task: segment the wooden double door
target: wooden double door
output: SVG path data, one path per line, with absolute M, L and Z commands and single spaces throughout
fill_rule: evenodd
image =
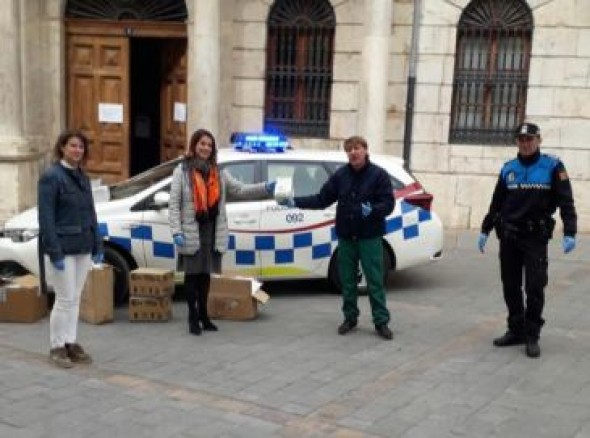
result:
M 160 162 L 164 162 L 184 153 L 186 145 L 187 51 L 186 31 L 183 25 L 174 23 L 116 22 L 101 22 L 74 20 L 67 23 L 67 116 L 68 127 L 82 130 L 88 137 L 90 145 L 86 169 L 92 176 L 101 178 L 104 183 L 114 183 L 127 178 Z

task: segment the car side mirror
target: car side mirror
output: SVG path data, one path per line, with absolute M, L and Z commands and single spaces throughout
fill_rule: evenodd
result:
M 167 208 L 169 203 L 170 195 L 168 192 L 166 192 L 160 191 L 162 192 L 158 192 L 154 195 L 153 202 L 153 206 L 158 209 L 160 209 Z

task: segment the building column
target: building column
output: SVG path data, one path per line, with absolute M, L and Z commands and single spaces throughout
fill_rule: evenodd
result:
M 13 154 L 17 152 L 6 147 L 21 138 L 24 130 L 22 100 L 22 68 L 21 58 L 20 9 L 19 0 L 11 0 L 6 2 L 0 10 L 0 33 L 3 43 L 3 54 L 0 58 L 0 155 Z
M 22 21 L 23 7 L 22 0 L 9 0 L 4 2 L 0 12 L 0 36 L 3 43 L 2 52 L 0 59 L 0 187 L 2 187 L 2 198 L 0 202 L 0 224 L 19 211 L 32 205 L 36 202 L 36 184 L 37 178 L 33 176 L 38 173 L 38 141 L 26 135 L 25 130 L 24 102 L 25 90 L 25 70 L 24 66 L 25 58 Z
M 188 85 L 187 119 L 188 137 L 195 129 L 202 128 L 210 130 L 217 138 L 219 134 L 220 100 L 220 80 L 221 74 L 220 67 L 220 0 L 192 0 L 192 15 L 188 24 Z
M 389 44 L 392 14 L 392 1 L 386 0 L 366 0 L 365 5 L 365 32 L 361 57 L 362 69 L 360 92 L 359 125 L 360 130 L 359 134 L 367 139 L 370 150 L 377 152 L 383 152 L 385 143 L 386 121 L 388 87 L 389 51 Z

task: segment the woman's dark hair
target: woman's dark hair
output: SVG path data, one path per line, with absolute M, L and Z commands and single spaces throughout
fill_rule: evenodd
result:
M 59 162 L 63 157 L 63 153 L 62 148 L 67 144 L 70 139 L 74 137 L 79 139 L 83 143 L 84 149 L 81 165 L 85 163 L 87 159 L 89 151 L 89 143 L 87 138 L 81 131 L 77 130 L 64 130 L 58 137 L 53 148 L 52 159 L 53 162 Z
M 213 164 L 217 163 L 216 159 L 217 157 L 217 150 L 215 138 L 211 132 L 205 129 L 197 129 L 192 135 L 190 139 L 189 144 L 188 150 L 186 156 L 189 158 L 195 157 L 196 155 L 195 151 L 196 145 L 201 139 L 201 138 L 206 136 L 210 138 L 212 142 L 212 152 L 210 156 L 208 161 Z

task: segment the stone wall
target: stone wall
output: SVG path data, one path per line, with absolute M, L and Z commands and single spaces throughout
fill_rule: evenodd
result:
M 454 1 L 424 0 L 423 18 L 420 37 L 420 51 L 417 77 L 416 108 L 411 162 L 414 173 L 435 196 L 434 208 L 441 216 L 446 227 L 479 227 L 482 219 L 487 210 L 498 172 L 503 162 L 515 156 L 517 148 L 513 145 L 489 147 L 473 145 L 448 144 L 456 24 L 467 1 Z M 568 169 L 573 184 L 581 231 L 590 232 L 590 202 L 587 196 L 582 196 L 590 187 L 590 151 L 587 145 L 587 133 L 590 127 L 590 3 L 583 0 L 561 1 L 557 0 L 529 1 L 534 19 L 534 30 L 527 105 L 528 119 L 541 125 L 543 139 L 542 150 L 560 156 Z M 392 78 L 389 88 L 395 88 L 397 82 Z
M 65 124 L 64 44 L 62 19 L 64 0 L 8 0 L 0 12 L 5 46 L 0 62 L 4 102 L 0 106 L 0 177 L 3 199 L 0 205 L 0 221 L 35 203 L 35 182 L 54 138 Z M 447 227 L 478 227 L 485 213 L 501 164 L 516 154 L 515 146 L 450 145 L 448 141 L 457 21 L 469 0 L 424 0 L 420 32 L 411 167 L 414 174 L 435 197 L 434 207 Z M 590 197 L 580 195 L 590 189 L 590 149 L 587 145 L 587 133 L 590 129 L 590 5 L 587 0 L 529 0 L 535 23 L 527 105 L 529 119 L 539 123 L 543 133 L 543 150 L 561 156 L 572 178 L 582 231 L 590 232 Z M 263 121 L 266 22 L 273 0 L 220 0 L 221 69 L 218 137 L 222 144 L 232 131 L 261 129 Z M 297 139 L 292 142 L 298 148 L 338 148 L 343 138 L 360 133 L 363 92 L 363 44 L 367 33 L 366 8 L 371 0 L 330 0 L 336 15 L 336 31 L 330 139 Z M 408 71 L 414 0 L 392 0 L 391 32 L 389 42 L 389 76 L 383 89 L 387 96 L 385 143 L 374 148 L 395 155 L 402 155 Z M 208 18 L 195 16 L 199 0 L 189 0 L 188 5 L 190 26 Z M 188 101 L 188 110 L 199 103 L 196 97 Z M 199 59 L 189 59 L 189 66 L 198 63 Z M 7 102 L 18 97 L 17 106 Z M 189 48 L 193 33 L 189 31 Z

